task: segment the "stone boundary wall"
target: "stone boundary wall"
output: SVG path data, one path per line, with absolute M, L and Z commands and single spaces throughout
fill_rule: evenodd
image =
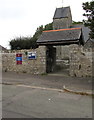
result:
M 26 73 L 37 74 L 41 74 L 46 73 L 46 47 L 44 46 L 41 47 L 41 45 L 39 48 L 32 50 L 33 49 L 27 50 L 22 50 L 12 51 L 9 53 L 2 53 L 2 70 L 5 71 L 10 71 L 21 72 Z M 16 53 L 22 53 L 22 65 L 17 65 L 16 62 Z M 29 60 L 26 54 L 26 52 L 36 52 L 36 59 L 32 60 Z
M 71 45 L 70 48 L 70 52 L 71 50 L 70 55 L 70 69 L 69 73 L 70 71 L 70 76 L 83 77 L 92 77 L 93 73 L 92 75 L 93 69 L 92 64 L 93 66 L 93 60 L 92 55 L 93 57 L 93 53 L 92 48 L 89 52 L 85 49 L 83 48 L 85 47 L 80 46 L 80 47 L 76 45 Z
M 30 49 L 31 50 L 21 50 L 13 51 L 9 53 L 2 53 L 2 55 L 1 60 L 2 58 L 2 63 L 0 65 L 1 66 L 3 71 L 12 71 L 25 73 L 38 74 L 42 74 L 46 73 L 46 47 L 44 46 L 40 46 L 40 47 L 34 50 Z M 94 51 L 92 51 L 92 49 L 88 51 L 89 50 L 84 49 L 84 47 L 76 45 L 70 45 L 69 48 L 70 53 L 69 54 L 69 72 L 70 76 L 81 77 L 92 77 L 93 73 L 92 75 L 93 69 L 93 57 Z M 16 53 L 22 53 L 22 65 L 17 65 L 16 62 Z M 26 54 L 26 52 L 36 52 L 36 59 L 34 60 L 29 60 Z M 0 54 L 1 56 L 1 52 Z

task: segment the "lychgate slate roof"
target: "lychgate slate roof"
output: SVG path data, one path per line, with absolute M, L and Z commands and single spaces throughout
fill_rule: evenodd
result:
M 65 18 L 68 17 L 68 12 L 69 14 L 70 7 L 63 7 L 61 8 L 56 8 L 56 9 L 53 19 Z
M 75 44 L 73 43 L 80 44 L 78 43 L 83 44 L 84 44 L 84 42 L 82 36 L 82 29 L 80 28 L 70 28 L 68 29 L 64 29 L 54 30 L 44 31 L 37 41 L 38 44 L 41 45 L 51 45 L 49 44 L 56 45 L 71 44 Z

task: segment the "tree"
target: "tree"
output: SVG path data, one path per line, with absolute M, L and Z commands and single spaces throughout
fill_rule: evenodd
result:
M 36 31 L 34 35 L 32 36 L 34 37 L 18 37 L 10 41 L 11 50 L 24 49 L 28 49 L 33 48 L 31 49 L 36 49 L 38 46 L 36 42 L 37 41 L 39 37 L 42 33 L 44 30 L 52 30 L 53 28 L 53 23 L 50 23 L 48 24 L 43 27 L 43 25 L 39 26 Z
M 72 21 L 72 25 L 83 24 L 83 22 L 79 21 L 78 22 L 74 21 Z
M 38 47 L 36 42 L 41 34 L 42 34 L 43 31 L 48 30 L 52 30 L 53 28 L 53 23 L 48 23 L 50 24 L 46 24 L 43 28 L 43 25 L 39 26 L 36 31 L 32 38 L 33 44 L 32 48 L 37 48 Z
M 82 6 L 85 11 L 86 12 L 82 15 L 84 16 L 88 17 L 86 18 L 88 19 L 83 21 L 85 25 L 85 26 L 89 26 L 90 30 L 90 38 L 93 39 L 94 39 L 94 1 L 90 1 L 92 2 L 87 2 L 83 3 L 83 6 Z
M 48 23 L 50 24 L 45 25 L 44 30 L 52 30 L 53 28 L 53 23 Z
M 11 40 L 10 42 L 11 50 L 25 49 L 30 49 L 32 43 L 31 39 L 33 38 L 30 37 L 18 37 L 16 38 Z

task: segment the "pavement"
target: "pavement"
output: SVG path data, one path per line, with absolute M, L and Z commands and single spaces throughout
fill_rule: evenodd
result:
M 23 73 L 9 72 L 2 72 L 2 83 L 5 84 L 9 85 L 13 84 L 18 85 L 24 85 L 30 87 L 34 87 L 32 88 L 36 87 L 40 89 L 53 89 L 59 91 L 66 90 L 64 91 L 69 92 L 77 94 L 86 95 L 90 95 L 94 94 L 92 90 L 92 78 L 90 77 L 71 77 L 67 74 L 61 73 L 57 72 L 59 73 L 55 73 L 40 75 L 32 75 L 27 73 Z

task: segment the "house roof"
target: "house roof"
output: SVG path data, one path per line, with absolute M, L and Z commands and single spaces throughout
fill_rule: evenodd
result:
M 63 29 L 55 30 L 43 31 L 43 32 L 37 41 L 38 44 L 41 45 L 49 45 L 47 44 L 59 45 L 60 44 L 61 45 L 66 44 L 70 44 L 82 42 L 83 45 L 83 41 L 79 41 L 81 37 L 82 33 L 82 32 L 81 28 L 70 28 L 68 29 Z
M 94 39 L 90 39 L 92 38 L 88 39 L 85 43 L 86 44 L 90 42 L 93 44 L 94 44 Z
M 0 44 L 0 51 L 8 52 L 8 50 L 2 46 Z
M 69 14 L 70 7 L 63 7 L 61 8 L 56 8 L 56 9 L 53 19 L 65 18 L 68 17 L 68 12 Z
M 94 39 L 92 39 L 91 40 L 94 44 Z

